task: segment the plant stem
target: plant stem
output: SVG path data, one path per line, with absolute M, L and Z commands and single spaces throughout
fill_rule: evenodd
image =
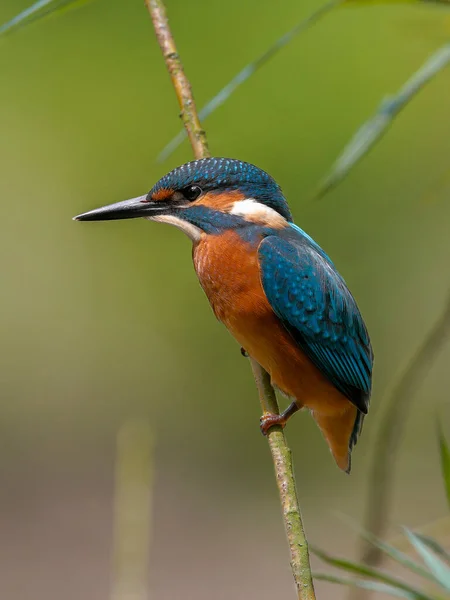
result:
M 282 428 L 278 426 L 272 426 L 267 435 L 268 441 L 274 464 L 277 484 L 279 492 L 285 529 L 290 549 L 291 558 L 290 562 L 299 600 L 315 600 L 314 588 L 310 566 L 308 544 L 304 529 L 298 500 L 292 460 L 292 453 L 286 442 Z M 254 359 L 250 358 L 252 369 L 259 394 L 260 402 L 263 413 L 280 413 L 275 393 L 271 383 L 269 375 Z
M 282 513 L 291 554 L 291 565 L 299 600 L 315 600 L 315 597 L 309 560 L 308 546 L 302 523 L 296 489 L 290 449 L 287 445 L 282 429 L 278 427 L 271 427 L 267 437 L 273 459 L 282 508 Z M 194 100 L 190 83 L 185 74 L 169 25 L 163 0 L 145 0 L 154 25 L 156 35 L 180 105 L 182 119 L 196 159 L 210 156 L 206 135 L 201 126 Z M 268 374 L 255 360 L 251 359 L 252 368 L 259 394 L 263 412 L 279 412 L 276 397 Z
M 208 145 L 205 132 L 201 126 L 192 92 L 190 83 L 184 72 L 183 66 L 174 41 L 170 28 L 163 0 L 145 0 L 145 3 L 150 13 L 153 23 L 157 39 L 159 44 L 177 96 L 181 111 L 181 117 L 192 147 L 194 155 L 196 159 L 208 157 L 210 156 Z

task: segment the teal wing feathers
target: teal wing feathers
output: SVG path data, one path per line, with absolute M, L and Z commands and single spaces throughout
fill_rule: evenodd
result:
M 289 225 L 284 231 L 264 238 L 258 249 L 258 254 L 263 288 L 271 307 L 302 350 L 333 385 L 363 413 L 367 414 L 371 389 L 373 354 L 367 330 L 354 298 L 329 258 L 311 238 L 295 225 Z

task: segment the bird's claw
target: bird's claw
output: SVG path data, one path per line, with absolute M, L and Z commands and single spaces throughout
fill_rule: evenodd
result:
M 244 349 L 246 348 L 241 347 L 240 351 L 241 351 L 242 356 L 247 358 L 249 356 L 246 350 Z
M 286 418 L 282 415 L 268 412 L 263 414 L 260 418 L 260 428 L 263 435 L 266 436 L 268 433 L 271 427 L 277 425 L 283 428 L 286 424 Z

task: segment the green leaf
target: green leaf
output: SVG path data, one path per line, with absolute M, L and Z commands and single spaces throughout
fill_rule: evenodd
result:
M 202 122 L 206 118 L 220 106 L 225 103 L 228 99 L 236 90 L 241 85 L 246 81 L 284 47 L 298 35 L 316 23 L 324 16 L 333 9 L 344 3 L 347 0 L 330 0 L 297 24 L 277 40 L 264 52 L 255 60 L 247 65 L 240 71 L 212 98 L 203 106 L 199 112 L 199 118 Z M 187 136 L 184 130 L 181 130 L 164 148 L 159 155 L 157 160 L 161 162 L 168 158 L 179 146 Z
M 387 543 L 377 539 L 369 533 L 362 533 L 361 535 L 368 541 L 380 549 L 392 559 L 406 568 L 420 576 L 433 582 L 437 581 L 430 572 L 403 552 L 397 549 L 393 546 Z
M 378 548 L 395 561 L 407 569 L 436 584 L 436 579 L 432 573 L 423 566 L 415 561 L 407 554 L 394 546 L 377 538 L 372 534 L 363 529 L 357 525 L 345 515 L 340 515 L 342 519 L 346 522 L 363 538 L 373 545 Z M 414 533 L 420 539 L 434 551 L 450 561 L 450 555 L 433 539 L 422 534 Z M 437 522 L 442 523 L 442 519 Z
M 438 434 L 440 450 L 441 466 L 447 500 L 450 507 L 450 450 L 441 427 L 440 423 L 438 423 Z
M 73 9 L 78 8 L 93 0 L 39 0 L 12 19 L 0 26 L 0 36 L 13 32 L 25 26 L 47 17 L 66 12 Z
M 448 562 L 450 563 L 450 553 L 447 552 L 435 539 L 425 535 L 416 533 L 416 536 L 427 546 L 437 554 L 444 558 Z
M 424 562 L 433 574 L 438 582 L 445 590 L 450 591 L 450 567 L 443 562 L 419 537 L 411 531 L 405 528 L 405 532 L 409 540 L 423 560 Z
M 408 593 L 414 598 L 418 600 L 428 600 L 428 598 L 425 594 L 411 586 L 396 578 L 385 574 L 378 570 L 360 563 L 356 563 L 343 559 L 333 557 L 321 550 L 310 547 L 311 551 L 329 565 L 355 574 L 370 578 L 387 585 Z
M 316 198 L 320 198 L 333 188 L 345 177 L 361 158 L 367 154 L 386 132 L 398 114 L 428 82 L 450 63 L 450 43 L 447 43 L 434 53 L 422 66 L 404 85 L 395 96 L 389 97 L 383 101 L 375 114 L 361 126 L 345 148 L 332 167 L 329 173 L 321 184 L 316 194 Z
M 429 596 L 422 593 L 417 594 L 411 591 L 407 591 L 393 586 L 382 583 L 358 579 L 354 579 L 319 573 L 314 574 L 314 579 L 348 586 L 352 587 L 356 587 L 372 591 L 379 592 L 407 600 L 436 600 L 435 597 Z

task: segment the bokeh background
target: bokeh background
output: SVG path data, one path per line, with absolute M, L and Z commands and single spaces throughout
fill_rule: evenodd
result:
M 1 241 L 0 596 L 12 600 L 55 598 L 104 600 L 114 595 L 114 556 L 117 552 L 117 434 L 130 419 L 149 424 L 154 441 L 151 519 L 134 525 L 139 547 L 151 529 L 148 579 L 153 599 L 292 598 L 293 587 L 269 450 L 258 429 L 259 406 L 249 367 L 232 338 L 213 316 L 192 269 L 190 243 L 175 229 L 142 221 L 76 224 L 71 218 L 82 211 L 145 193 L 166 171 L 192 158 L 187 142 L 162 165 L 155 156 L 180 127 L 177 104 L 143 2 L 98 0 L 82 9 L 36 24 L 0 41 L 0 147 Z M 281 183 L 297 220 L 331 255 L 356 296 L 371 333 L 376 356 L 373 405 L 354 456 L 352 476 L 339 472 L 310 416 L 301 413 L 290 424 L 286 434 L 293 450 L 303 513 L 310 541 L 332 552 L 354 556 L 356 535 L 340 514 L 359 522 L 363 512 L 367 471 L 377 426 L 388 390 L 442 310 L 450 280 L 449 71 L 444 71 L 405 109 L 383 140 L 337 189 L 317 203 L 309 198 L 354 130 L 373 112 L 385 94 L 395 91 L 450 34 L 450 13 L 430 4 L 358 4 L 337 10 L 284 49 L 205 122 L 213 154 L 250 160 L 270 172 Z M 301 18 L 320 5 L 316 1 L 222 0 L 168 0 L 167 5 L 177 43 L 200 106 L 238 71 Z M 450 348 L 448 344 L 414 395 L 397 466 L 392 524 L 420 526 L 446 514 L 434 428 L 436 411 L 447 421 Z M 26 0 L 1 0 L 0 23 L 27 7 Z M 319 598 L 343 598 L 344 590 L 318 584 Z

